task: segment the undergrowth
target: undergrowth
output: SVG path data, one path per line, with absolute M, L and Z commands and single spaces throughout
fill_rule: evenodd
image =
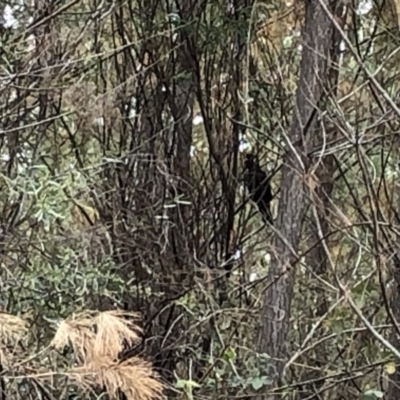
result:
M 164 385 L 152 368 L 151 364 L 142 358 L 137 357 L 121 358 L 125 350 L 137 345 L 140 340 L 137 314 L 117 310 L 104 312 L 86 311 L 73 315 L 57 324 L 57 328 L 51 342 L 44 348 L 37 349 L 35 345 L 35 332 L 29 328 L 29 323 L 22 318 L 5 313 L 0 313 L 0 397 L 14 399 L 69 399 L 90 398 L 140 400 L 149 400 L 163 398 Z

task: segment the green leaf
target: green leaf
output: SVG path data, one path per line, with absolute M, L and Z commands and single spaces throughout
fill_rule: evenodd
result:
M 253 389 L 257 391 L 258 390 L 262 388 L 263 386 L 271 384 L 271 379 L 265 376 L 259 376 L 261 377 L 256 377 L 251 379 L 250 382 L 249 382 Z
M 178 379 L 175 385 L 176 388 L 181 389 L 196 388 L 200 388 L 201 386 L 196 382 L 192 380 L 190 380 Z
M 362 400 L 373 400 L 382 399 L 384 395 L 384 393 L 378 390 L 369 390 L 365 392 L 364 392 L 362 396 Z
M 343 320 L 341 319 L 336 319 L 332 321 L 330 321 L 330 325 L 332 329 L 333 332 L 337 334 L 341 334 L 342 333 L 344 329 Z
M 227 361 L 234 360 L 236 358 L 236 354 L 233 348 L 232 347 L 228 347 L 225 351 L 223 355 L 223 358 Z

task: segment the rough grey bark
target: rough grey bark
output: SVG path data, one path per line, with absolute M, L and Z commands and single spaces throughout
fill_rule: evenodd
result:
M 394 275 L 393 273 L 394 281 L 394 287 L 392 291 L 391 302 L 391 307 L 393 315 L 399 325 L 400 319 L 400 239 L 398 239 L 397 252 L 394 258 Z M 396 400 L 400 399 L 400 369 L 398 366 L 395 373 L 389 377 L 389 382 L 387 394 L 387 400 Z M 399 330 L 393 325 L 391 336 L 391 342 L 396 348 L 400 348 L 400 339 Z M 397 184 L 397 215 L 399 219 L 400 213 L 400 188 Z M 400 160 L 398 166 L 400 171 Z
M 335 159 L 333 155 L 327 155 L 322 158 L 318 167 L 315 171 L 315 175 L 318 183 L 313 193 L 312 200 L 315 204 L 317 216 L 310 213 L 311 227 L 311 249 L 307 255 L 306 260 L 306 264 L 315 275 L 322 276 L 326 273 L 328 260 L 323 244 L 319 238 L 317 224 L 319 224 L 322 235 L 325 239 L 325 244 L 330 247 L 331 238 L 330 234 L 331 230 L 329 220 L 331 205 L 330 201 L 334 186 Z M 339 59 L 341 35 L 335 28 L 332 33 L 332 41 L 329 64 L 329 69 L 327 73 L 326 86 L 326 93 L 330 96 L 336 96 L 339 74 Z M 315 300 L 315 307 L 311 307 L 309 317 L 310 322 L 307 329 L 310 330 L 316 318 L 323 316 L 328 310 L 328 302 L 326 296 L 326 292 L 318 281 L 315 285 L 309 288 L 313 293 Z M 301 378 L 302 381 L 316 381 L 321 375 L 320 369 L 321 365 L 321 360 L 324 359 L 326 351 L 322 347 L 317 350 L 323 357 L 313 358 L 309 361 L 313 368 L 305 371 Z M 314 142 L 315 148 L 323 148 L 324 134 L 326 142 L 333 142 L 337 136 L 337 132 L 334 126 L 325 130 L 319 129 Z M 321 385 L 323 385 L 323 381 L 319 379 L 318 384 L 308 385 L 304 385 L 299 393 L 299 398 L 303 399 L 310 398 Z M 340 25 L 344 26 L 345 14 L 346 10 L 343 4 L 340 4 L 332 11 Z M 314 220 L 316 216 L 318 221 Z
M 308 161 L 306 156 L 308 138 L 315 124 L 310 122 L 311 117 L 315 119 L 315 110 L 322 93 L 322 82 L 326 81 L 327 66 L 332 38 L 331 34 L 332 28 L 331 20 L 325 13 L 318 0 L 310 0 L 306 2 L 305 23 L 303 30 L 303 49 L 294 115 L 288 138 L 291 144 L 287 146 L 282 171 L 281 193 L 276 224 L 277 231 L 274 237 L 274 251 L 272 255 L 271 267 L 268 273 L 268 285 L 263 303 L 258 340 L 258 352 L 267 354 L 271 359 L 266 374 L 272 378 L 275 385 L 280 381 L 287 353 L 286 340 L 289 329 L 291 298 L 293 294 L 294 280 L 294 271 L 298 260 L 296 252 L 298 248 L 306 199 L 305 181 L 307 177 L 307 171 Z
M 334 185 L 333 177 L 335 169 L 335 159 L 333 155 L 326 155 L 320 160 L 321 162 L 315 172 L 318 184 L 314 191 L 313 201 L 316 201 L 316 206 L 319 222 L 323 236 L 328 247 L 330 239 L 329 234 L 330 229 L 329 224 L 330 198 L 333 191 Z M 329 68 L 326 79 L 326 91 L 328 95 L 336 97 L 339 74 L 339 59 L 341 35 L 335 28 L 332 33 L 332 40 L 329 64 Z M 322 275 L 327 271 L 327 259 L 325 251 L 319 237 L 314 216 L 311 216 L 312 224 L 312 248 L 307 257 L 307 264 L 315 274 Z M 334 126 L 324 132 L 320 129 L 315 137 L 314 148 L 322 148 L 324 140 L 324 135 L 327 142 L 333 142 L 337 137 L 337 132 Z M 321 316 L 327 312 L 327 306 L 323 290 L 316 289 L 318 297 L 315 312 L 311 317 Z M 339 4 L 332 12 L 341 26 L 344 26 L 345 15 L 342 13 L 346 11 L 343 4 Z

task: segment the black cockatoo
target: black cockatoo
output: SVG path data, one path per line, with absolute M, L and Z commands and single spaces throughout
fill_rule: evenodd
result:
M 256 157 L 252 154 L 246 154 L 246 159 L 244 165 L 244 182 L 249 192 L 251 201 L 255 202 L 265 222 L 272 224 L 273 223 L 271 211 L 270 207 L 270 203 L 273 197 L 269 180 L 266 174 L 261 168 Z

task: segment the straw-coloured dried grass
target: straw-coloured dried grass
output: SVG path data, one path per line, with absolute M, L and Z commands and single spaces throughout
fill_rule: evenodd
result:
M 22 334 L 23 335 L 27 332 L 27 323 L 19 317 L 12 315 L 6 313 L 0 312 L 0 342 L 10 341 L 14 341 L 20 339 Z
M 105 387 L 108 394 L 111 398 L 117 399 L 119 390 L 124 393 L 128 400 L 151 400 L 163 397 L 163 386 L 155 377 L 150 364 L 139 358 L 132 358 L 121 363 L 111 361 L 109 357 L 100 357 L 91 363 L 87 363 L 80 367 L 75 368 L 70 371 L 72 375 L 83 387 L 94 386 Z
M 0 361 L 3 365 L 7 365 L 13 362 L 12 358 L 15 355 L 17 342 L 23 338 L 27 331 L 28 327 L 26 321 L 16 316 L 12 315 L 2 312 L 0 312 Z
M 51 343 L 52 346 L 57 349 L 61 349 L 70 344 L 78 362 L 82 362 L 86 359 L 88 350 L 93 348 L 93 344 L 95 340 L 95 333 L 91 330 L 92 324 L 90 320 L 84 319 L 80 320 L 66 320 L 61 322 Z
M 75 352 L 79 366 L 70 370 L 70 376 L 78 382 L 84 388 L 96 386 L 105 387 L 110 398 L 117 398 L 119 390 L 123 392 L 128 400 L 149 400 L 163 397 L 163 386 L 156 378 L 150 364 L 139 358 L 132 358 L 120 363 L 116 360 L 124 345 L 130 346 L 138 342 L 139 338 L 138 334 L 139 328 L 132 323 L 137 319 L 137 314 L 120 311 L 108 311 L 91 313 L 87 312 L 79 315 L 75 315 L 60 324 L 51 344 L 55 348 L 60 349 L 69 344 Z
M 95 323 L 97 327 L 97 332 L 93 348 L 93 355 L 95 358 L 99 356 L 107 356 L 114 358 L 122 351 L 124 342 L 129 347 L 138 342 L 139 338 L 137 333 L 140 329 L 132 324 L 132 317 L 136 317 L 138 315 L 117 310 L 100 313 L 95 319 Z M 125 319 L 125 317 L 129 318 L 131 319 Z

